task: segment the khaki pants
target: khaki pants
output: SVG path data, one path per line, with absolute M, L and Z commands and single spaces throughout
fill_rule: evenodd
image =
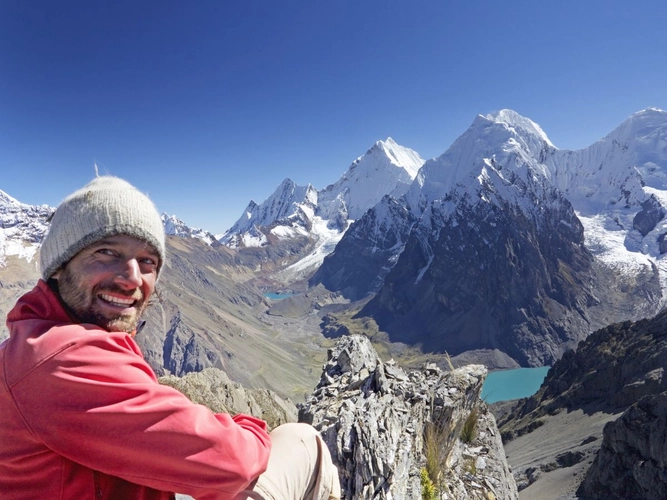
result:
M 333 465 L 329 451 L 319 434 L 312 426 L 300 423 L 288 423 L 278 427 L 271 432 L 272 448 L 267 469 L 258 479 L 251 490 L 245 490 L 236 500 L 317 500 L 340 499 L 341 493 L 337 468 Z

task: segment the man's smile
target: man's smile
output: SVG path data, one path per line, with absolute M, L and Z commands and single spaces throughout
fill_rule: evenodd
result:
M 115 306 L 122 307 L 130 307 L 134 305 L 138 301 L 133 298 L 123 298 L 102 293 L 97 296 L 105 302 Z

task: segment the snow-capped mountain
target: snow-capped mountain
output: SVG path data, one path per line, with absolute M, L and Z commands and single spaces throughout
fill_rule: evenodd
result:
M 217 239 L 211 232 L 198 228 L 192 228 L 186 225 L 184 222 L 174 215 L 169 215 L 162 212 L 161 217 L 164 229 L 166 234 L 186 238 L 194 238 L 199 239 L 210 245 L 214 245 L 219 244 Z
M 440 157 L 427 161 L 404 196 L 392 201 L 405 209 L 385 210 L 391 203 L 384 200 L 353 224 L 311 281 L 349 294 L 351 298 L 378 291 L 361 314 L 371 315 L 396 340 L 422 342 L 425 346 L 454 353 L 477 348 L 499 348 L 524 364 L 548 363 L 557 358 L 565 346 L 572 346 L 592 329 L 618 319 L 628 319 L 654 312 L 664 304 L 666 275 L 661 252 L 667 251 L 667 236 L 665 176 L 667 172 L 667 112 L 649 108 L 634 115 L 601 141 L 580 151 L 558 151 L 538 125 L 510 110 L 477 117 L 469 129 Z M 352 261 L 337 256 L 374 256 L 371 266 L 376 276 L 387 275 L 384 280 L 370 280 Z M 377 252 L 385 233 L 391 236 L 392 251 Z
M 299 260 L 274 277 L 286 281 L 293 281 L 308 276 L 319 266 L 326 255 L 330 254 L 351 223 L 380 201 L 385 195 L 400 196 L 408 189 L 424 161 L 415 151 L 399 145 L 389 137 L 386 141 L 378 141 L 362 156 L 355 160 L 338 181 L 319 191 L 311 186 L 298 186 L 289 179 L 284 180 L 272 195 L 259 205 L 251 201 L 241 217 L 220 239 L 221 243 L 234 248 L 260 247 L 269 244 L 284 244 L 293 245 L 293 240 L 299 238 L 306 242 L 301 249 L 303 254 Z
M 233 248 L 254 247 L 265 245 L 272 237 L 279 238 L 300 235 L 307 235 L 311 228 L 317 202 L 317 191 L 310 184 L 306 186 L 298 186 L 290 179 L 285 179 L 268 199 L 259 205 L 251 200 L 243 214 L 237 221 L 220 239 L 221 243 Z
M 358 219 L 386 195 L 397 198 L 404 194 L 416 176 L 424 161 L 415 151 L 398 145 L 393 139 L 389 138 L 385 141 L 379 141 L 362 156 L 356 160 L 336 183 L 328 186 L 318 193 L 317 215 L 335 224 L 342 229 L 346 228 L 348 221 Z
M 271 238 L 280 239 L 298 236 L 309 236 L 330 241 L 333 233 L 337 235 L 346 230 L 350 222 L 361 216 L 388 194 L 399 197 L 407 190 L 424 161 L 415 151 L 399 145 L 389 137 L 386 141 L 379 141 L 362 156 L 357 158 L 337 182 L 319 191 L 310 185 L 299 186 L 289 179 L 285 179 L 272 195 L 259 205 L 252 200 L 242 215 L 220 240 L 225 245 L 236 248 L 241 247 L 261 246 L 267 244 Z
M 13 256 L 32 261 L 44 236 L 48 230 L 50 217 L 56 209 L 47 205 L 30 205 L 22 203 L 0 189 L 0 267 L 5 266 L 7 257 Z M 191 228 L 175 216 L 170 216 L 163 212 L 161 217 L 166 234 L 187 238 L 195 238 L 203 241 L 210 245 L 219 245 L 217 239 L 209 232 L 202 229 Z
M 46 205 L 35 206 L 22 203 L 0 190 L 0 266 L 5 265 L 7 256 L 16 256 L 31 261 L 34 257 L 42 238 L 48 229 L 48 220 L 55 209 Z

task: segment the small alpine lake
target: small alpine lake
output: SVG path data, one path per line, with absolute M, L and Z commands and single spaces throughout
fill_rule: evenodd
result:
M 264 294 L 264 298 L 265 297 L 272 300 L 281 300 L 291 296 L 295 294 L 288 292 L 281 293 L 279 292 L 267 292 L 265 293 Z
M 482 389 L 481 398 L 488 403 L 492 403 L 529 397 L 536 393 L 547 374 L 550 367 L 546 366 L 544 367 L 528 368 L 522 368 L 492 372 L 489 373 L 485 381 Z

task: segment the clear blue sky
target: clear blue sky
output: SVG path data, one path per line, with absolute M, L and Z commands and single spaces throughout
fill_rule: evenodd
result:
M 653 105 L 667 110 L 667 3 L 663 0 L 605 1 L 343 0 L 93 1 L 40 1 L 4 0 L 0 9 L 0 189 L 25 203 L 54 205 L 92 178 L 94 161 L 102 172 L 124 177 L 149 194 L 161 210 L 178 216 L 190 225 L 221 233 L 239 217 L 249 200 L 264 201 L 285 177 L 320 188 L 336 181 L 349 165 L 376 141 L 389 137 L 429 158 L 441 155 L 478 115 L 509 107 L 539 123 L 558 148 L 583 148 L 607 134 L 632 113 Z

